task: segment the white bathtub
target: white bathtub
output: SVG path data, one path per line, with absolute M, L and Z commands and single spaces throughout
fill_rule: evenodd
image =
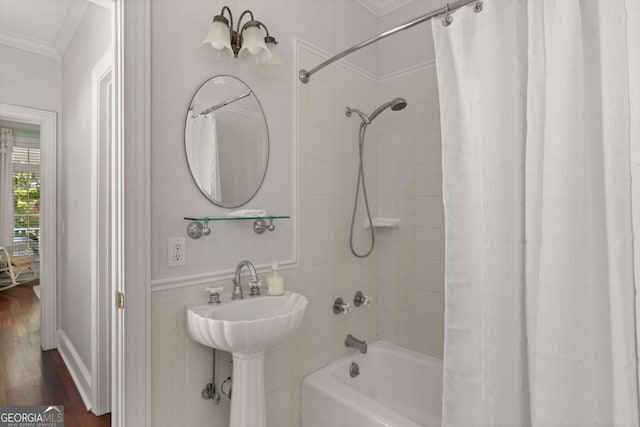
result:
M 358 353 L 335 362 L 313 373 L 304 379 L 302 387 L 302 427 L 441 427 L 442 361 L 383 341 L 370 344 L 366 355 Z M 349 370 L 352 362 L 356 362 L 360 369 L 360 375 L 354 378 L 350 377 Z

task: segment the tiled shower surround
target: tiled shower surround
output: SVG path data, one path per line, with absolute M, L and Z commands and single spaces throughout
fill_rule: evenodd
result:
M 370 126 L 370 132 L 378 133 L 379 166 L 378 209 L 379 216 L 401 218 L 400 229 L 381 230 L 378 234 L 378 338 L 442 359 L 444 324 L 444 215 L 442 197 L 441 145 L 437 80 L 435 64 L 428 64 L 409 73 L 382 80 L 378 88 L 378 104 L 400 97 L 406 98 L 408 105 L 405 110 L 379 116 L 380 122 Z
M 339 63 L 314 76 L 313 84 L 298 86 L 297 156 L 300 251 L 299 268 L 282 270 L 288 289 L 304 294 L 310 302 L 304 323 L 294 336 L 266 354 L 265 363 L 267 422 L 269 427 L 300 427 L 300 386 L 304 376 L 351 352 L 343 343 L 348 332 L 369 342 L 381 338 L 438 357 L 442 357 L 443 263 L 444 247 L 440 168 L 440 150 L 435 67 L 428 67 L 396 78 L 380 80 Z M 186 334 L 185 305 L 206 302 L 205 288 L 212 283 L 154 292 L 152 297 L 152 426 L 228 426 L 229 400 L 223 396 L 219 407 L 200 398 L 200 391 L 212 376 L 212 350 L 195 343 Z M 358 163 L 357 138 L 360 120 L 355 115 L 347 119 L 343 109 L 348 105 L 369 113 L 379 105 L 395 97 L 406 97 L 409 106 L 401 112 L 386 111 L 368 129 L 365 157 L 367 182 L 373 216 L 396 216 L 402 220 L 401 228 L 377 231 L 377 250 L 367 259 L 358 259 L 350 254 L 348 237 Z M 354 308 L 348 316 L 333 315 L 331 307 L 336 296 L 351 301 L 359 289 L 374 300 L 370 308 Z M 298 66 L 308 66 L 321 62 L 325 58 L 304 45 L 298 48 Z M 217 385 L 229 376 L 231 369 L 229 354 L 218 352 Z M 365 211 L 360 208 L 356 226 L 356 246 L 364 249 L 370 239 L 363 227 Z M 225 298 L 230 298 L 231 282 L 226 280 L 216 283 L 225 287 Z

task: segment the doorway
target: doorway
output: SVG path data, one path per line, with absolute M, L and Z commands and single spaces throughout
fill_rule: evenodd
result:
M 111 172 L 112 200 L 111 219 L 112 223 L 111 238 L 112 293 L 110 302 L 112 347 L 111 390 L 112 426 L 150 426 L 150 324 L 149 320 L 150 292 L 150 266 L 149 262 L 150 244 L 150 169 L 150 0 L 89 0 L 113 9 L 114 58 L 113 71 L 113 143 Z M 0 94 L 0 113 L 8 106 L 18 109 L 18 117 L 34 117 L 19 111 L 24 105 L 33 109 L 41 126 L 41 135 L 57 142 L 58 131 L 56 113 L 60 109 L 50 99 L 54 91 L 41 84 L 49 82 L 43 71 L 50 69 L 49 65 L 11 68 L 7 56 L 3 55 L 3 65 L 0 69 L 0 81 L 3 85 Z M 14 50 L 17 54 L 36 50 L 45 59 L 55 55 L 54 47 L 26 42 Z M 18 100 L 25 86 L 15 83 L 23 76 L 31 76 L 33 81 L 28 102 Z M 51 345 L 56 346 L 57 317 L 43 321 L 43 332 L 51 328 L 52 333 L 43 333 L 43 337 L 52 335 Z M 40 269 L 50 268 L 52 280 L 57 278 L 56 263 L 50 263 L 48 267 L 43 259 Z M 62 3 L 45 0 L 33 13 L 40 13 L 43 7 L 56 7 Z M 123 303 L 126 293 L 126 330 L 125 325 L 125 309 L 116 307 L 114 295 L 117 291 L 118 301 Z M 5 16 L 13 16 L 7 8 L 12 5 L 5 1 L 0 6 L 0 12 Z M 49 244 L 56 251 L 55 234 L 53 240 L 42 237 L 41 245 Z M 33 105 L 34 96 L 48 98 L 47 102 L 41 105 Z M 51 21 L 51 13 L 42 21 L 31 19 L 32 24 Z M 50 229 L 55 229 L 57 219 L 55 209 L 50 217 L 54 220 Z M 47 203 L 42 187 L 42 204 Z M 56 170 L 57 165 L 55 161 L 49 170 Z M 78 1 L 64 3 L 80 6 Z M 55 292 L 53 303 L 57 307 Z M 27 5 L 35 2 L 18 2 Z M 6 46 L 0 43 L 0 51 Z M 42 289 L 42 299 L 46 292 Z
M 56 41 L 51 45 L 56 51 L 24 45 L 3 46 L 2 81 L 11 81 L 17 88 L 16 93 L 0 93 L 0 102 L 13 95 L 12 103 L 0 104 L 0 119 L 39 129 L 41 137 L 40 208 L 37 227 L 35 213 L 15 209 L 16 218 L 26 221 L 26 230 L 20 229 L 16 238 L 26 237 L 31 249 L 37 246 L 40 262 L 40 305 L 32 288 L 21 284 L 2 296 L 9 300 L 0 344 L 22 349 L 9 357 L 9 351 L 3 351 L 3 374 L 0 380 L 0 400 L 9 405 L 68 405 L 65 418 L 83 425 L 111 425 L 110 416 L 90 418 L 90 412 L 101 415 L 109 412 L 111 407 L 111 309 L 115 288 L 112 272 L 110 219 L 113 187 L 109 173 L 113 166 L 110 154 L 114 149 L 113 115 L 113 82 L 114 3 L 109 1 L 98 4 L 86 1 L 53 3 L 43 0 L 39 6 L 49 9 L 46 17 L 61 24 Z M 30 73 L 19 71 L 36 68 L 43 74 L 50 74 L 48 82 L 58 84 L 59 100 L 50 109 L 41 108 L 48 100 L 38 100 L 38 92 L 47 97 L 46 90 L 40 91 L 37 83 L 41 78 L 29 80 Z M 8 16 L 28 16 L 36 22 L 39 11 L 17 0 L 3 4 L 10 12 Z M 59 47 L 60 33 L 67 33 L 66 47 Z M 25 189 L 18 190 L 32 196 L 30 181 Z M 110 68 L 99 73 L 95 69 L 106 63 Z M 34 180 L 33 171 L 19 171 L 31 174 L 22 181 Z M 54 9 L 59 6 L 65 9 L 61 15 Z M 19 202 L 33 205 L 32 199 Z M 92 39 L 92 31 L 99 35 Z M 36 67 L 41 62 L 47 66 Z
M 14 214 L 13 241 L 15 247 L 27 246 L 37 260 L 37 279 L 28 274 L 18 277 L 19 285 L 0 294 L 0 352 L 3 356 L 0 366 L 0 405 L 40 405 L 54 402 L 65 407 L 65 419 L 75 421 L 84 426 L 107 426 L 111 424 L 110 416 L 97 417 L 86 411 L 81 394 L 77 390 L 73 376 L 61 354 L 56 349 L 60 344 L 57 339 L 57 259 L 56 255 L 57 231 L 57 197 L 57 148 L 56 113 L 29 108 L 0 104 L 0 127 L 11 129 L 14 136 L 13 157 Z M 16 256 L 26 256 L 18 252 Z
M 0 104 L 0 121 L 17 124 L 17 128 L 35 129 L 39 129 L 39 201 L 37 235 L 34 233 L 36 226 L 31 229 L 33 236 L 23 236 L 23 227 L 18 227 L 17 235 L 14 239 L 27 238 L 26 242 L 37 240 L 39 288 L 39 298 L 42 309 L 40 315 L 40 345 L 44 351 L 56 348 L 57 300 L 56 244 L 56 210 L 57 164 L 56 156 L 57 146 L 57 113 L 10 105 Z M 27 217 L 26 220 L 34 220 Z

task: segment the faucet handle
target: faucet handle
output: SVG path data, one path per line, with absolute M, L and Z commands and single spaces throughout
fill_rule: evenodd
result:
M 372 300 L 373 299 L 369 297 L 364 295 L 361 291 L 357 291 L 354 298 L 354 305 L 357 307 L 361 307 L 359 306 L 363 305 L 368 308 L 371 304 Z
M 343 299 L 339 297 L 334 301 L 333 310 L 334 314 L 340 314 L 347 315 L 351 310 L 351 305 L 348 303 L 344 303 Z
M 221 286 L 216 286 L 214 287 L 209 287 L 205 288 L 205 291 L 209 292 L 210 296 L 209 297 L 209 304 L 220 304 L 221 302 L 220 296 L 224 288 Z
M 250 282 L 250 296 L 260 296 L 261 294 L 260 290 L 261 284 L 262 284 L 260 280 L 253 280 L 253 278 Z

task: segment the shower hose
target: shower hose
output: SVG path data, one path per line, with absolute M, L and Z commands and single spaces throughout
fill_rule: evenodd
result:
M 364 147 L 365 135 L 367 126 L 367 122 L 362 122 L 359 131 L 359 163 L 357 181 L 350 230 L 350 247 L 352 254 L 359 258 L 367 258 L 372 252 L 375 245 L 375 237 L 368 199 L 368 197 L 364 172 Z M 367 216 L 369 221 L 371 241 L 369 249 L 363 253 L 358 253 L 354 247 L 354 229 L 359 197 L 360 188 L 361 184 Z

